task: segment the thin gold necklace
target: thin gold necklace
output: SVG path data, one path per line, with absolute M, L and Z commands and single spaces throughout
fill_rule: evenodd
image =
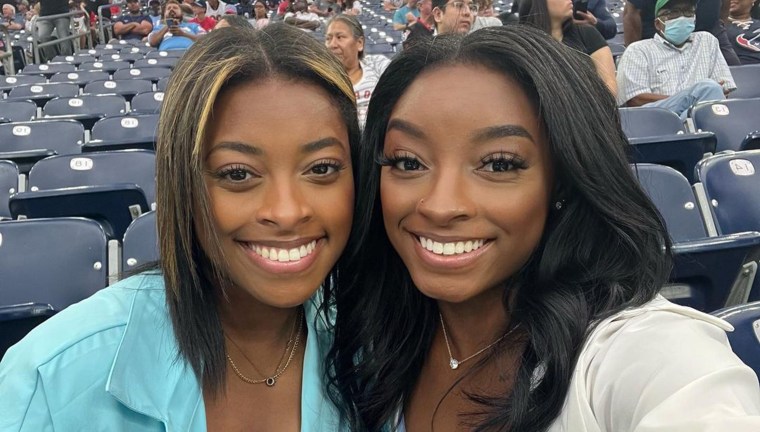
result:
M 263 379 L 253 379 L 246 376 L 240 371 L 235 363 L 227 353 L 226 356 L 233 370 L 239 379 L 249 384 L 259 384 L 264 383 L 269 387 L 273 387 L 276 383 L 277 379 L 286 371 L 292 360 L 299 344 L 302 328 L 302 321 L 303 315 L 300 310 L 295 322 L 289 339 L 279 363 L 273 375 Z M 255 366 L 235 342 L 229 336 L 225 335 L 236 347 L 251 365 L 254 369 L 258 369 Z M 286 362 L 282 368 L 280 368 L 282 361 L 290 346 L 292 341 L 293 344 Z M 293 333 L 297 326 L 297 332 L 294 340 Z
M 441 313 L 439 311 L 439 316 L 447 349 L 449 357 L 449 365 L 452 370 L 456 370 L 459 366 L 461 364 L 481 354 L 498 343 L 504 339 L 517 329 L 520 325 L 520 323 L 494 341 L 478 351 L 471 355 L 461 360 L 458 360 L 453 357 L 444 321 Z

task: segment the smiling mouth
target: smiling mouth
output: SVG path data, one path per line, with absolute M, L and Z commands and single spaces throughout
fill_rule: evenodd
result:
M 297 262 L 311 255 L 314 251 L 317 244 L 317 240 L 313 240 L 296 248 L 290 248 L 288 249 L 264 246 L 246 242 L 242 243 L 245 247 L 265 259 L 275 262 Z
M 426 250 L 434 254 L 448 256 L 465 254 L 479 249 L 486 244 L 489 240 L 481 239 L 475 239 L 463 241 L 451 242 L 438 242 L 421 236 L 417 236 L 417 239 L 420 245 Z

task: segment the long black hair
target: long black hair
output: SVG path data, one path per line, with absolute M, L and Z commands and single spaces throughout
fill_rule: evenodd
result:
M 519 23 L 531 25 L 551 35 L 552 28 L 550 16 L 548 8 L 547 0 L 519 0 L 517 11 Z M 567 32 L 574 24 L 571 17 L 563 23 L 563 33 Z
M 507 281 L 503 304 L 514 324 L 520 323 L 526 342 L 512 392 L 485 398 L 471 396 L 486 412 L 477 430 L 545 431 L 561 411 L 580 350 L 595 322 L 626 308 L 641 305 L 653 299 L 670 272 L 670 244 L 660 216 L 635 179 L 626 159 L 626 140 L 621 129 L 615 101 L 586 57 L 566 48 L 545 33 L 525 25 L 485 28 L 464 37 L 449 35 L 427 40 L 398 55 L 381 77 L 371 99 L 361 148 L 357 209 L 343 277 L 336 293 L 335 343 L 328 357 L 331 393 L 355 431 L 377 431 L 391 423 L 410 396 L 438 325 L 437 303 L 419 292 L 384 230 L 379 192 L 380 168 L 375 162 L 382 154 L 387 125 L 394 106 L 415 79 L 432 69 L 457 64 L 482 66 L 514 79 L 530 98 L 545 129 L 554 169 L 555 199 L 564 201 L 562 210 L 550 212 L 539 246 L 522 270 Z M 510 343 L 503 342 L 496 349 L 505 351 Z

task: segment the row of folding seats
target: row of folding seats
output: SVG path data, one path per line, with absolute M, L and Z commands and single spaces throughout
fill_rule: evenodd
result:
M 0 221 L 0 272 L 3 276 L 3 283 L 0 287 L 0 359 L 5 351 L 28 333 L 31 329 L 59 311 L 88 297 L 109 284 L 115 282 L 122 273 L 157 260 L 158 254 L 155 224 L 155 212 L 148 212 L 136 218 L 125 235 L 119 240 L 109 240 L 101 225 L 94 220 L 83 218 L 61 218 Z
M 760 172 L 756 172 L 756 167 L 760 167 L 760 151 L 724 152 L 699 161 L 696 170 L 697 182 L 693 185 L 680 173 L 668 166 L 649 164 L 635 164 L 634 169 L 642 186 L 659 210 L 674 244 L 675 265 L 671 278 L 673 283 L 664 290 L 669 298 L 704 311 L 710 311 L 726 306 L 760 300 L 760 278 L 755 277 L 760 256 L 760 197 L 756 194 L 760 187 Z

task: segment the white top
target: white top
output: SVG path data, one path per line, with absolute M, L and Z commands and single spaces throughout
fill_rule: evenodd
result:
M 210 2 L 206 2 L 206 15 L 212 17 L 220 17 L 225 15 L 227 4 L 221 0 L 219 0 L 217 8 L 212 8 Z
M 503 26 L 502 22 L 499 18 L 495 17 L 488 17 L 476 16 L 472 26 L 470 32 L 473 32 L 481 28 L 497 26 Z
M 628 47 L 620 59 L 617 71 L 617 103 L 623 105 L 632 98 L 643 93 L 652 93 L 670 96 L 692 86 L 701 80 L 712 79 L 717 82 L 724 81 L 723 90 L 734 90 L 736 86 L 720 49 L 718 40 L 709 32 L 694 32 L 682 47 L 678 48 L 657 34 L 653 38 L 635 42 Z
M 627 310 L 602 321 L 587 340 L 577 362 L 563 410 L 547 432 L 760 432 L 760 387 L 753 371 L 739 360 L 731 350 L 725 332 L 734 330 L 731 325 L 720 319 L 689 308 L 676 305 L 659 296 L 655 300 L 641 307 Z M 402 420 L 397 432 L 406 431 Z
M 391 60 L 381 55 L 365 55 L 360 64 L 363 73 L 360 81 L 353 85 L 356 99 L 360 127 L 363 128 L 366 120 L 367 111 L 371 96 L 380 77 L 390 63 Z

